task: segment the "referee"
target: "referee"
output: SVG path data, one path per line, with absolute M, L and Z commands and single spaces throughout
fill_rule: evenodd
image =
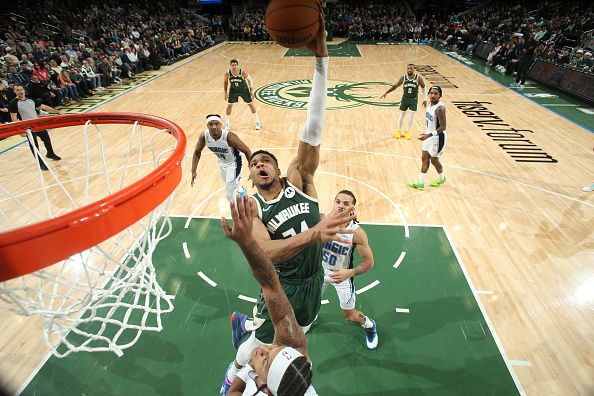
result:
M 16 96 L 9 104 L 8 107 L 12 121 L 15 122 L 19 120 L 38 119 L 37 108 L 46 111 L 59 114 L 65 114 L 60 110 L 58 110 L 44 104 L 36 105 L 35 101 L 27 98 L 23 85 L 19 84 L 14 84 L 13 89 Z M 32 132 L 33 140 L 36 148 L 39 150 L 38 137 L 42 140 L 46 149 L 47 153 L 46 157 L 57 161 L 62 159 L 53 151 L 50 137 L 47 130 L 42 130 L 40 131 Z M 48 170 L 47 166 L 41 157 L 37 157 L 41 170 L 46 171 Z M 35 151 L 30 141 L 28 141 L 31 150 L 36 157 Z M 21 136 L 26 136 L 26 134 L 22 134 Z

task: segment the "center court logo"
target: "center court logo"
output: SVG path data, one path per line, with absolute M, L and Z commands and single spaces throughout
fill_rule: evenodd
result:
M 365 105 L 388 107 L 398 106 L 401 102 L 392 102 L 385 100 L 380 100 L 379 97 L 393 84 L 385 82 L 358 82 L 356 83 L 338 80 L 328 80 L 327 99 L 327 110 L 333 110 L 358 107 Z M 266 85 L 260 88 L 255 92 L 255 96 L 259 101 L 272 106 L 301 110 L 306 109 L 312 86 L 312 80 L 294 80 L 290 81 L 278 82 Z

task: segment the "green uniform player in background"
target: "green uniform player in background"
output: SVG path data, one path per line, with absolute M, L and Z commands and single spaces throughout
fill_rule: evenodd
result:
M 244 70 L 239 68 L 238 62 L 235 58 L 230 61 L 230 69 L 224 74 L 224 89 L 225 99 L 228 103 L 226 110 L 225 130 L 230 128 L 230 118 L 232 111 L 233 105 L 238 102 L 239 98 L 241 97 L 243 101 L 249 105 L 255 121 L 255 129 L 259 130 L 261 127 L 256 108 L 253 102 L 253 81 L 249 74 Z
M 395 138 L 399 139 L 402 135 L 402 128 L 405 112 L 409 111 L 409 117 L 407 129 L 404 132 L 406 139 L 410 140 L 411 136 L 411 130 L 415 114 L 417 109 L 419 86 L 423 89 L 423 100 L 422 104 L 424 108 L 426 108 L 427 102 L 427 96 L 425 83 L 421 75 L 415 73 L 415 69 L 413 64 L 409 64 L 407 67 L 407 74 L 401 77 L 398 82 L 388 89 L 379 99 L 383 99 L 391 92 L 403 84 L 403 93 L 400 105 L 400 112 L 397 131 L 394 136 Z

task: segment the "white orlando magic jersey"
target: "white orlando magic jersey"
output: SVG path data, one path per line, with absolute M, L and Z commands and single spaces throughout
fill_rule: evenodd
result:
M 443 106 L 445 111 L 445 105 L 439 100 L 438 103 L 434 105 L 429 106 L 426 111 L 426 132 L 430 134 L 438 128 L 439 128 L 439 123 L 437 117 L 435 113 L 438 107 Z M 443 133 L 447 132 L 444 129 Z
M 204 133 L 206 145 L 217 157 L 220 166 L 241 165 L 241 158 L 239 150 L 229 145 L 227 141 L 228 133 L 228 129 L 222 129 L 222 135 L 217 141 L 211 136 L 207 128 Z
M 353 251 L 356 245 L 343 243 L 334 241 L 330 241 L 323 244 L 322 259 L 322 264 L 324 268 L 328 270 L 341 269 L 348 269 L 353 268 Z M 344 228 L 355 231 L 359 226 L 356 221 L 353 220 Z M 349 240 L 352 242 L 354 235 L 354 231 L 353 234 L 336 234 L 341 238 Z

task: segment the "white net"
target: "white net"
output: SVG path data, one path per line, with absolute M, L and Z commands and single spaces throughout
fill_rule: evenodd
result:
M 79 351 L 111 351 L 119 356 L 137 341 L 143 331 L 160 331 L 162 327 L 162 315 L 173 310 L 173 296 L 167 294 L 159 285 L 152 256 L 157 244 L 171 233 L 171 224 L 167 215 L 173 200 L 175 192 L 143 218 L 102 243 L 36 272 L 0 283 L 0 310 L 9 310 L 21 315 L 39 315 L 43 317 L 45 341 L 53 354 L 60 357 Z M 4 172 L 0 189 L 0 233 L 64 214 L 110 195 L 143 178 L 172 153 L 178 143 L 167 131 L 135 125 L 95 125 L 88 122 L 82 127 L 61 128 L 51 133 L 53 146 L 57 149 L 66 146 L 70 147 L 61 162 L 47 163 L 50 171 L 43 171 L 27 146 L 3 154 L 1 159 Z M 29 131 L 29 141 L 33 138 Z

